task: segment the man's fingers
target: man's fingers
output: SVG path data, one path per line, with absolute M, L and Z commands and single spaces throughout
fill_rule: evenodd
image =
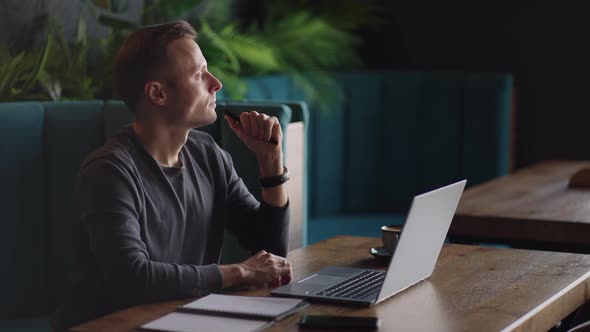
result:
M 284 265 L 281 269 L 281 276 L 290 276 L 292 273 L 292 269 L 290 263 L 287 263 L 287 265 Z
M 258 113 L 254 111 L 251 112 L 247 113 L 246 112 L 249 123 L 249 131 L 247 131 L 248 135 L 251 137 L 258 138 L 259 127 L 258 118 L 257 120 Z
M 244 112 L 240 114 L 240 121 L 242 129 L 246 136 L 250 136 L 251 128 L 251 123 L 250 118 L 246 112 Z
M 285 285 L 291 282 L 292 278 L 292 271 L 290 267 L 284 271 L 283 272 L 280 277 L 281 285 Z
M 287 284 L 291 281 L 292 277 L 292 270 L 290 262 L 288 260 L 281 258 L 281 262 L 282 261 L 279 265 L 280 269 L 280 284 L 283 285 Z
M 241 130 L 242 128 L 239 124 L 230 117 L 227 115 L 224 116 L 224 117 L 226 120 L 231 129 L 235 131 Z
M 273 288 L 280 286 L 282 284 L 281 277 L 279 277 L 272 280 L 273 281 L 268 282 L 268 287 Z
M 240 117 L 240 121 L 242 124 L 242 128 L 244 132 L 247 136 L 255 138 L 259 140 L 268 141 L 270 140 L 275 130 L 276 125 L 278 125 L 278 119 L 275 117 L 271 117 L 263 113 L 259 113 L 256 111 L 249 112 L 245 112 L 241 113 Z
M 264 120 L 264 116 L 263 114 L 259 114 L 257 117 L 258 125 L 258 131 L 256 134 L 256 138 L 260 140 L 264 140 L 265 133 L 266 121 Z
M 237 123 L 232 119 L 226 115 L 225 118 L 227 120 L 228 124 L 233 131 L 243 140 L 246 137 L 242 126 L 238 123 Z
M 275 120 L 272 127 L 271 128 L 271 137 L 276 137 L 278 143 L 282 138 L 281 127 L 279 122 L 277 118 L 275 117 L 273 117 Z
M 262 113 L 258 115 L 259 127 L 259 134 L 258 138 L 261 140 L 265 141 L 269 141 L 270 139 L 270 135 L 272 131 L 272 118 L 265 114 Z
M 273 132 L 273 128 L 276 122 L 278 121 L 276 117 L 269 117 L 266 121 L 264 128 L 263 140 L 266 141 L 270 141 Z
M 247 146 L 253 151 L 258 152 L 276 148 L 275 145 L 282 140 L 282 136 L 280 124 L 276 117 L 271 117 L 263 113 L 259 113 L 255 111 L 249 112 L 242 112 L 238 123 L 226 115 L 225 117 L 230 127 Z M 273 147 L 265 146 L 272 143 Z
M 282 285 L 286 285 L 290 283 L 292 279 L 292 276 L 290 275 L 282 277 L 281 276 L 280 283 Z

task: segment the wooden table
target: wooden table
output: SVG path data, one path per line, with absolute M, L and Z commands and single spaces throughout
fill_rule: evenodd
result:
M 590 162 L 582 161 L 552 161 L 541 163 L 518 171 L 513 174 L 490 181 L 468 189 L 464 192 L 449 232 L 450 239 L 461 243 L 481 242 L 506 243 L 514 247 L 547 250 L 552 250 L 590 253 L 590 189 L 568 189 L 568 179 L 579 169 L 590 166 Z
M 371 308 L 363 308 L 315 303 L 273 326 L 269 331 L 298 331 L 297 322 L 302 314 L 327 314 L 361 316 L 379 316 L 382 320 L 382 331 L 496 331 L 504 329 L 508 331 L 546 331 L 589 299 L 590 255 L 511 249 L 503 249 L 452 244 L 444 247 L 432 277 Z M 291 252 L 288 258 L 293 262 L 295 279 L 301 278 L 330 264 L 385 269 L 385 264 L 377 261 L 368 253 L 369 247 L 380 245 L 380 240 L 375 238 L 340 236 Z M 75 327 L 73 331 L 131 331 L 142 324 L 173 311 L 176 306 L 190 301 L 193 299 L 136 306 Z M 234 292 L 240 295 L 268 295 L 268 289 Z

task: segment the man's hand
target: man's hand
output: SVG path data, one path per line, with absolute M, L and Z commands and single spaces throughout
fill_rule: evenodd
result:
M 255 153 L 259 164 L 259 172 L 262 177 L 270 177 L 277 176 L 283 173 L 282 132 L 280 124 L 277 118 L 262 114 L 255 111 L 241 113 L 238 122 L 226 115 L 225 118 L 231 128 L 246 145 L 249 149 Z M 267 204 L 278 207 L 284 207 L 288 201 L 287 193 L 284 185 L 280 185 L 272 188 L 263 188 L 261 194 L 263 199 Z
M 276 117 L 271 117 L 265 114 L 252 111 L 250 112 L 244 112 L 240 114 L 240 119 L 239 123 L 235 121 L 226 115 L 225 118 L 231 128 L 246 145 L 252 151 L 259 157 L 268 158 L 274 155 L 280 156 L 281 152 L 282 134 L 280 123 Z
M 219 267 L 222 274 L 223 286 L 225 288 L 236 286 L 276 287 L 280 285 L 288 284 L 292 278 L 292 273 L 291 264 L 283 257 L 277 256 L 263 250 L 239 264 L 221 266 Z

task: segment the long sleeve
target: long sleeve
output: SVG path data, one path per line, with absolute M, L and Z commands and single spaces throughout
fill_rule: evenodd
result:
M 288 203 L 285 207 L 276 207 L 269 205 L 264 202 L 259 202 L 253 197 L 235 171 L 231 158 L 227 152 L 223 151 L 221 152 L 226 170 L 225 172 L 228 191 L 228 218 L 227 225 L 228 229 L 236 235 L 243 246 L 254 253 L 260 250 L 265 250 L 274 254 L 286 257 L 288 250 L 289 230 L 290 212 Z

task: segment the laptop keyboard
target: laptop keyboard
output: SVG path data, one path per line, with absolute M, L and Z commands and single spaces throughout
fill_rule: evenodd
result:
M 379 291 L 385 277 L 385 273 L 380 271 L 364 271 L 351 278 L 345 280 L 318 293 L 317 295 L 338 297 L 356 299 L 362 299 Z

